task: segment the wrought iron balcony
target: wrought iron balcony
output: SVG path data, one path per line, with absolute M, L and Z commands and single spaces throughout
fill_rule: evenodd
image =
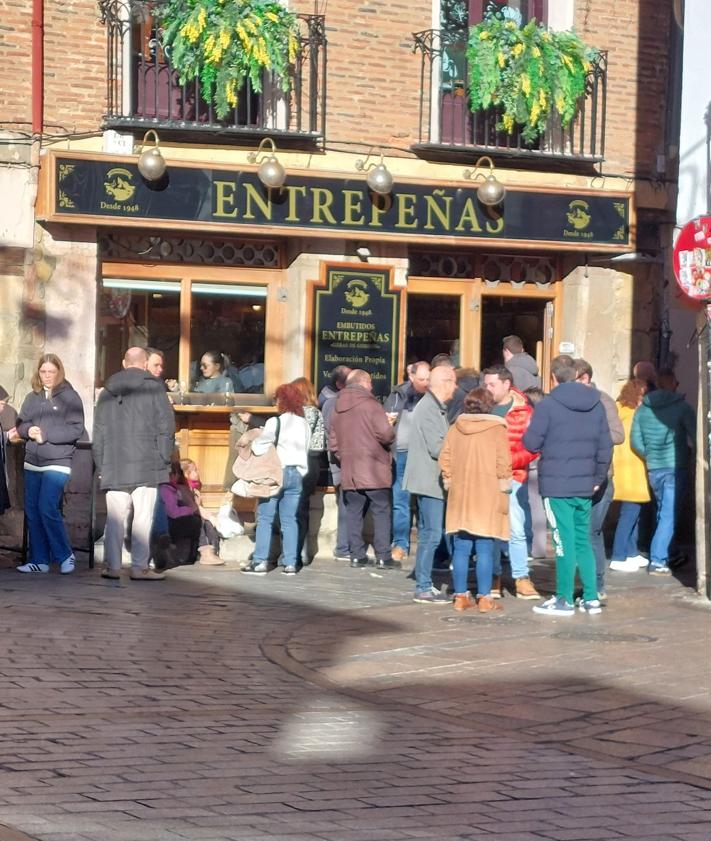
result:
M 324 141 L 326 116 L 326 72 L 327 46 L 324 15 L 299 15 L 301 48 L 288 81 L 288 90 L 284 92 L 281 80 L 272 73 L 265 73 L 262 93 L 256 92 L 247 80 L 238 95 L 238 106 L 223 119 L 218 118 L 198 79 L 181 85 L 178 72 L 171 66 L 169 51 L 161 44 L 162 30 L 154 14 L 158 0 L 99 0 L 101 19 L 107 29 L 107 111 L 103 126 L 117 130 L 142 132 L 150 128 L 195 140 L 197 136 L 208 135 L 260 138 L 269 135 L 283 144 L 318 144 Z
M 522 138 L 521 129 L 515 127 L 511 134 L 500 128 L 502 115 L 500 109 L 492 108 L 474 113 L 470 111 L 467 82 L 466 33 L 432 29 L 414 33 L 415 49 L 421 56 L 421 76 L 419 110 L 419 142 L 411 147 L 421 157 L 438 160 L 467 159 L 484 154 L 500 159 L 515 159 L 516 165 L 535 166 L 538 160 L 549 169 L 582 168 L 604 161 L 607 75 L 607 55 L 602 53 L 591 69 L 587 82 L 586 96 L 581 99 L 577 115 L 565 129 L 552 121 L 544 133 L 533 143 L 528 143 Z

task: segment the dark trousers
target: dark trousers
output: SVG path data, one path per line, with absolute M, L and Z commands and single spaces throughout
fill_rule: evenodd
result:
M 604 592 L 605 584 L 605 572 L 607 561 L 603 529 L 605 519 L 613 497 L 613 483 L 612 479 L 607 479 L 593 496 L 590 518 L 590 537 L 596 564 L 596 575 L 598 592 Z
M 298 534 L 297 559 L 301 560 L 305 544 L 308 549 L 307 539 L 309 531 L 310 511 L 310 500 L 317 487 L 323 456 L 320 452 L 308 451 L 308 468 L 307 473 L 302 479 L 302 488 L 297 515 L 299 530 Z M 309 562 L 312 557 L 308 557 Z
M 366 548 L 363 536 L 364 521 L 366 512 L 370 509 L 373 520 L 374 533 L 373 540 L 375 552 L 378 559 L 390 559 L 391 511 L 391 488 L 386 488 L 360 490 L 344 490 L 344 497 L 350 552 L 351 559 L 362 559 L 366 557 Z
M 178 559 L 182 564 L 189 564 L 194 563 L 198 555 L 198 549 L 202 546 L 211 545 L 214 551 L 219 553 L 219 536 L 210 522 L 203 520 L 199 513 L 187 516 L 169 519 L 169 532 L 171 540 L 176 546 Z

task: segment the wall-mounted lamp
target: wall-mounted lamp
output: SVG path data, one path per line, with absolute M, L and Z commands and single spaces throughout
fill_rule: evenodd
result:
M 483 178 L 483 183 L 477 188 L 477 196 L 479 201 L 486 206 L 493 206 L 501 204 L 505 196 L 505 186 L 494 177 L 494 165 L 492 159 L 486 155 L 478 159 L 475 164 L 473 170 L 465 170 L 463 174 L 466 179 L 476 180 L 478 178 Z M 486 177 L 479 170 L 480 165 L 488 161 L 489 173 Z
M 146 181 L 153 182 L 160 180 L 166 171 L 167 163 L 160 150 L 159 145 L 159 138 L 156 130 L 149 130 L 145 134 L 141 143 L 141 153 L 139 157 L 137 166 L 140 173 Z M 153 147 L 145 148 L 146 143 L 151 134 L 155 145 Z
M 259 180 L 265 187 L 277 189 L 284 185 L 286 178 L 286 171 L 276 156 L 276 147 L 273 140 L 267 137 L 261 141 L 256 151 L 248 153 L 247 160 L 251 163 L 258 163 L 260 154 L 264 152 L 264 145 L 270 145 L 271 149 L 271 154 L 264 153 L 261 163 L 257 173 Z
M 371 153 L 369 152 L 367 157 L 363 160 L 360 159 L 355 162 L 355 168 L 360 172 L 364 171 L 368 173 L 366 179 L 369 188 L 374 192 L 381 195 L 386 195 L 391 192 L 393 185 L 393 176 L 387 168 L 384 162 L 384 157 L 381 151 L 379 164 L 374 162 L 367 163 Z

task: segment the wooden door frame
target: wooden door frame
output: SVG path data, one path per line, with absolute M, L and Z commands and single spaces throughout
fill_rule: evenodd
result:
M 554 305 L 553 334 L 550 344 L 551 355 L 555 356 L 555 350 L 561 327 L 563 285 L 561 280 L 551 282 L 549 286 L 544 288 L 528 283 L 519 289 L 510 282 L 502 281 L 493 286 L 480 278 L 464 279 L 409 277 L 407 287 L 404 291 L 403 304 L 404 330 L 407 330 L 407 297 L 409 293 L 436 295 L 451 295 L 460 297 L 460 365 L 481 370 L 482 299 L 486 297 L 502 297 L 534 299 L 552 301 Z M 549 360 L 544 360 L 543 370 L 547 370 Z M 404 354 L 406 343 L 406 335 L 402 343 Z
M 476 303 L 475 289 L 471 280 L 409 277 L 402 304 L 403 312 L 403 329 L 406 333 L 407 327 L 407 309 L 408 297 L 409 293 L 436 295 L 448 295 L 460 298 L 460 328 L 459 332 L 460 340 L 459 357 L 461 367 L 473 367 L 472 357 L 474 352 L 474 335 L 480 335 L 480 308 Z M 403 356 L 406 351 L 406 334 L 402 340 Z M 476 329 L 472 331 L 471 326 L 472 315 L 476 322 Z

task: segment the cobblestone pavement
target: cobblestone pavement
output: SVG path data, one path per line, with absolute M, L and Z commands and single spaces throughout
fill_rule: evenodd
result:
M 260 841 L 399 841 L 403 839 L 499 839 L 503 841 L 587 841 L 617 839 L 707 841 L 711 836 L 711 699 L 707 649 L 711 610 L 678 581 L 620 574 L 610 580 L 610 604 L 601 616 L 553 620 L 531 614 L 531 603 L 504 598 L 504 615 L 492 619 L 410 602 L 411 584 L 402 572 L 377 575 L 320 559 L 294 579 L 273 573 L 263 579 L 240 575 L 236 567 L 174 570 L 166 582 L 105 581 L 96 572 L 22 577 L 9 567 L 0 570 L 2 641 L 0 649 L 0 818 L 0 841 L 20 841 L 25 835 L 45 841 L 159 841 L 165 839 Z M 550 568 L 544 563 L 533 578 L 550 584 Z

